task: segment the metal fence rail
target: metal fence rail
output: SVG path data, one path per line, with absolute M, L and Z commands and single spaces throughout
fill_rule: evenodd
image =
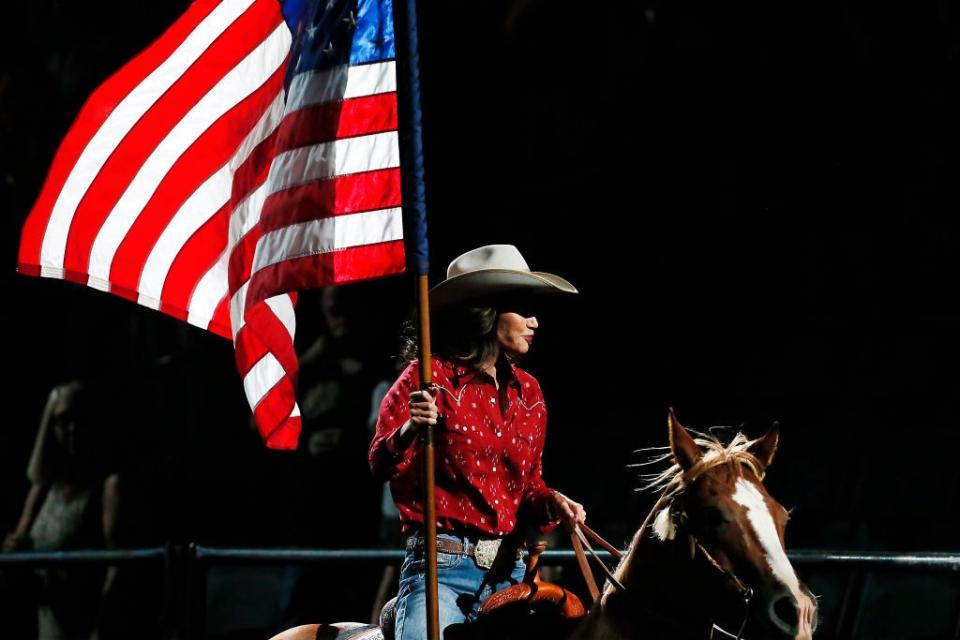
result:
M 354 562 L 384 564 L 400 564 L 404 555 L 403 551 L 384 549 L 286 549 L 213 547 L 191 544 L 184 547 L 196 562 L 215 564 L 256 563 L 281 563 L 285 564 Z M 960 554 L 947 552 L 920 552 L 912 553 L 817 550 L 794 550 L 787 553 L 792 562 L 802 566 L 827 564 L 862 569 L 902 569 L 960 571 Z M 89 550 L 38 552 L 19 552 L 0 554 L 0 566 L 18 565 L 45 566 L 84 563 L 112 565 L 150 561 L 167 560 L 178 546 L 113 550 Z M 572 550 L 550 550 L 541 555 L 541 563 L 559 565 L 570 563 L 576 558 Z M 612 561 L 612 556 L 608 552 L 598 551 L 599 557 Z
M 87 550 L 44 552 L 21 552 L 0 554 L 0 569 L 56 566 L 82 564 L 123 565 L 157 563 L 163 568 L 164 598 L 161 623 L 165 638 L 197 638 L 202 634 L 206 596 L 206 575 L 209 567 L 244 564 L 285 564 L 292 565 L 327 564 L 400 565 L 404 556 L 403 551 L 386 549 L 289 549 L 235 548 L 204 546 L 191 543 L 161 547 L 115 550 Z M 960 573 L 960 553 L 938 552 L 900 553 L 802 549 L 788 552 L 789 558 L 797 567 L 833 568 L 852 571 L 841 614 L 847 620 L 838 622 L 842 628 L 854 627 L 859 613 L 854 604 L 863 574 L 870 571 Z M 540 562 L 545 565 L 569 565 L 575 562 L 573 550 L 552 550 L 542 554 Z M 613 563 L 610 553 L 598 552 L 601 558 Z M 960 638 L 960 623 L 954 638 Z
M 114 550 L 88 550 L 66 551 L 32 552 L 15 552 L 0 554 L 0 566 L 47 566 L 77 564 L 119 565 L 124 564 L 167 559 L 170 549 L 162 547 L 160 548 L 149 548 Z
M 795 550 L 787 553 L 791 562 L 798 565 L 834 565 L 845 568 L 854 568 L 868 570 L 890 569 L 909 570 L 960 571 L 960 554 L 945 552 L 922 552 L 912 553 L 835 551 L 827 550 Z
M 193 549 L 197 561 L 213 564 L 254 563 L 308 563 L 371 562 L 381 564 L 400 564 L 404 556 L 403 551 L 379 549 L 280 549 L 212 547 L 196 545 Z M 790 561 L 798 566 L 822 565 L 826 564 L 849 568 L 870 570 L 889 569 L 937 571 L 960 571 L 960 554 L 947 552 L 921 552 L 911 553 L 822 550 L 792 550 L 788 554 Z M 550 550 L 541 555 L 540 562 L 549 565 L 569 564 L 576 559 L 573 550 Z M 609 562 L 615 560 L 607 551 L 598 551 L 599 556 Z

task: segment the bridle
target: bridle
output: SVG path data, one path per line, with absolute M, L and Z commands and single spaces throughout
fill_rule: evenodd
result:
M 622 593 L 627 593 L 627 588 L 615 576 L 591 545 L 591 539 L 618 560 L 623 559 L 623 553 L 582 522 L 576 526 L 570 535 L 577 561 L 593 601 L 598 599 L 600 592 L 593 576 L 585 550 L 600 568 L 613 588 Z M 743 635 L 750 613 L 750 607 L 754 594 L 753 589 L 745 584 L 736 574 L 722 566 L 697 539 L 693 534 L 688 533 L 692 559 L 700 552 L 710 565 L 734 586 L 743 602 L 743 617 L 736 634 L 730 632 L 711 621 L 710 640 L 715 639 L 715 632 L 719 632 L 724 637 L 736 640 L 743 640 Z M 651 510 L 640 529 L 638 540 L 642 538 L 653 516 L 673 495 L 669 492 L 664 492 Z
M 715 631 L 719 631 L 725 637 L 741 640 L 750 614 L 750 607 L 754 594 L 753 589 L 745 584 L 731 571 L 722 566 L 692 534 L 688 534 L 692 551 L 692 556 L 696 556 L 694 551 L 699 550 L 711 566 L 721 573 L 727 579 L 732 582 L 743 602 L 744 612 L 738 631 L 735 635 L 727 631 L 715 623 L 712 623 L 711 632 L 709 638 L 713 640 Z

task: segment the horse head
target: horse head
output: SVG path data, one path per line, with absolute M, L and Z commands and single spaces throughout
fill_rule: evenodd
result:
M 701 562 L 706 573 L 713 573 L 729 595 L 748 601 L 743 607 L 725 606 L 727 625 L 746 609 L 749 613 L 749 636 L 809 639 L 817 623 L 815 598 L 797 576 L 785 552 L 784 534 L 790 513 L 766 491 L 762 480 L 777 451 L 780 430 L 776 424 L 761 438 L 750 440 L 738 433 L 731 442 L 724 444 L 712 436 L 690 433 L 680 424 L 671 408 L 668 421 L 672 466 L 654 478 L 650 485 L 663 488 L 663 494 L 652 516 L 653 535 L 663 541 L 672 541 L 689 550 L 691 562 Z

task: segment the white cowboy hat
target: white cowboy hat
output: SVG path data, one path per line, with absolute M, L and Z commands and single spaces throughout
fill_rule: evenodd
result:
M 446 279 L 433 287 L 430 293 L 431 303 L 436 307 L 509 293 L 537 294 L 544 293 L 578 293 L 577 289 L 566 280 L 554 274 L 531 271 L 517 248 L 512 245 L 487 245 L 467 252 L 454 259 L 448 267 Z

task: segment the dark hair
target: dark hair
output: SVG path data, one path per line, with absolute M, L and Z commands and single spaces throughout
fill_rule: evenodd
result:
M 496 361 L 500 355 L 500 347 L 497 335 L 497 324 L 498 312 L 492 307 L 455 307 L 450 309 L 434 310 L 431 320 L 431 345 L 433 354 L 458 363 L 472 370 L 478 370 L 482 367 Z M 405 361 L 409 362 L 419 357 L 418 327 L 414 321 L 408 321 L 404 328 L 401 355 Z
M 93 384 L 75 381 L 60 385 L 51 390 L 28 467 L 27 475 L 34 483 L 45 484 L 62 479 L 65 473 L 78 473 L 86 478 L 105 477 L 111 471 L 113 442 L 104 431 L 105 403 L 104 390 Z M 81 443 L 73 456 L 58 442 L 56 428 L 61 424 L 72 423 Z M 54 416 L 55 407 L 61 403 L 65 404 L 62 411 Z

